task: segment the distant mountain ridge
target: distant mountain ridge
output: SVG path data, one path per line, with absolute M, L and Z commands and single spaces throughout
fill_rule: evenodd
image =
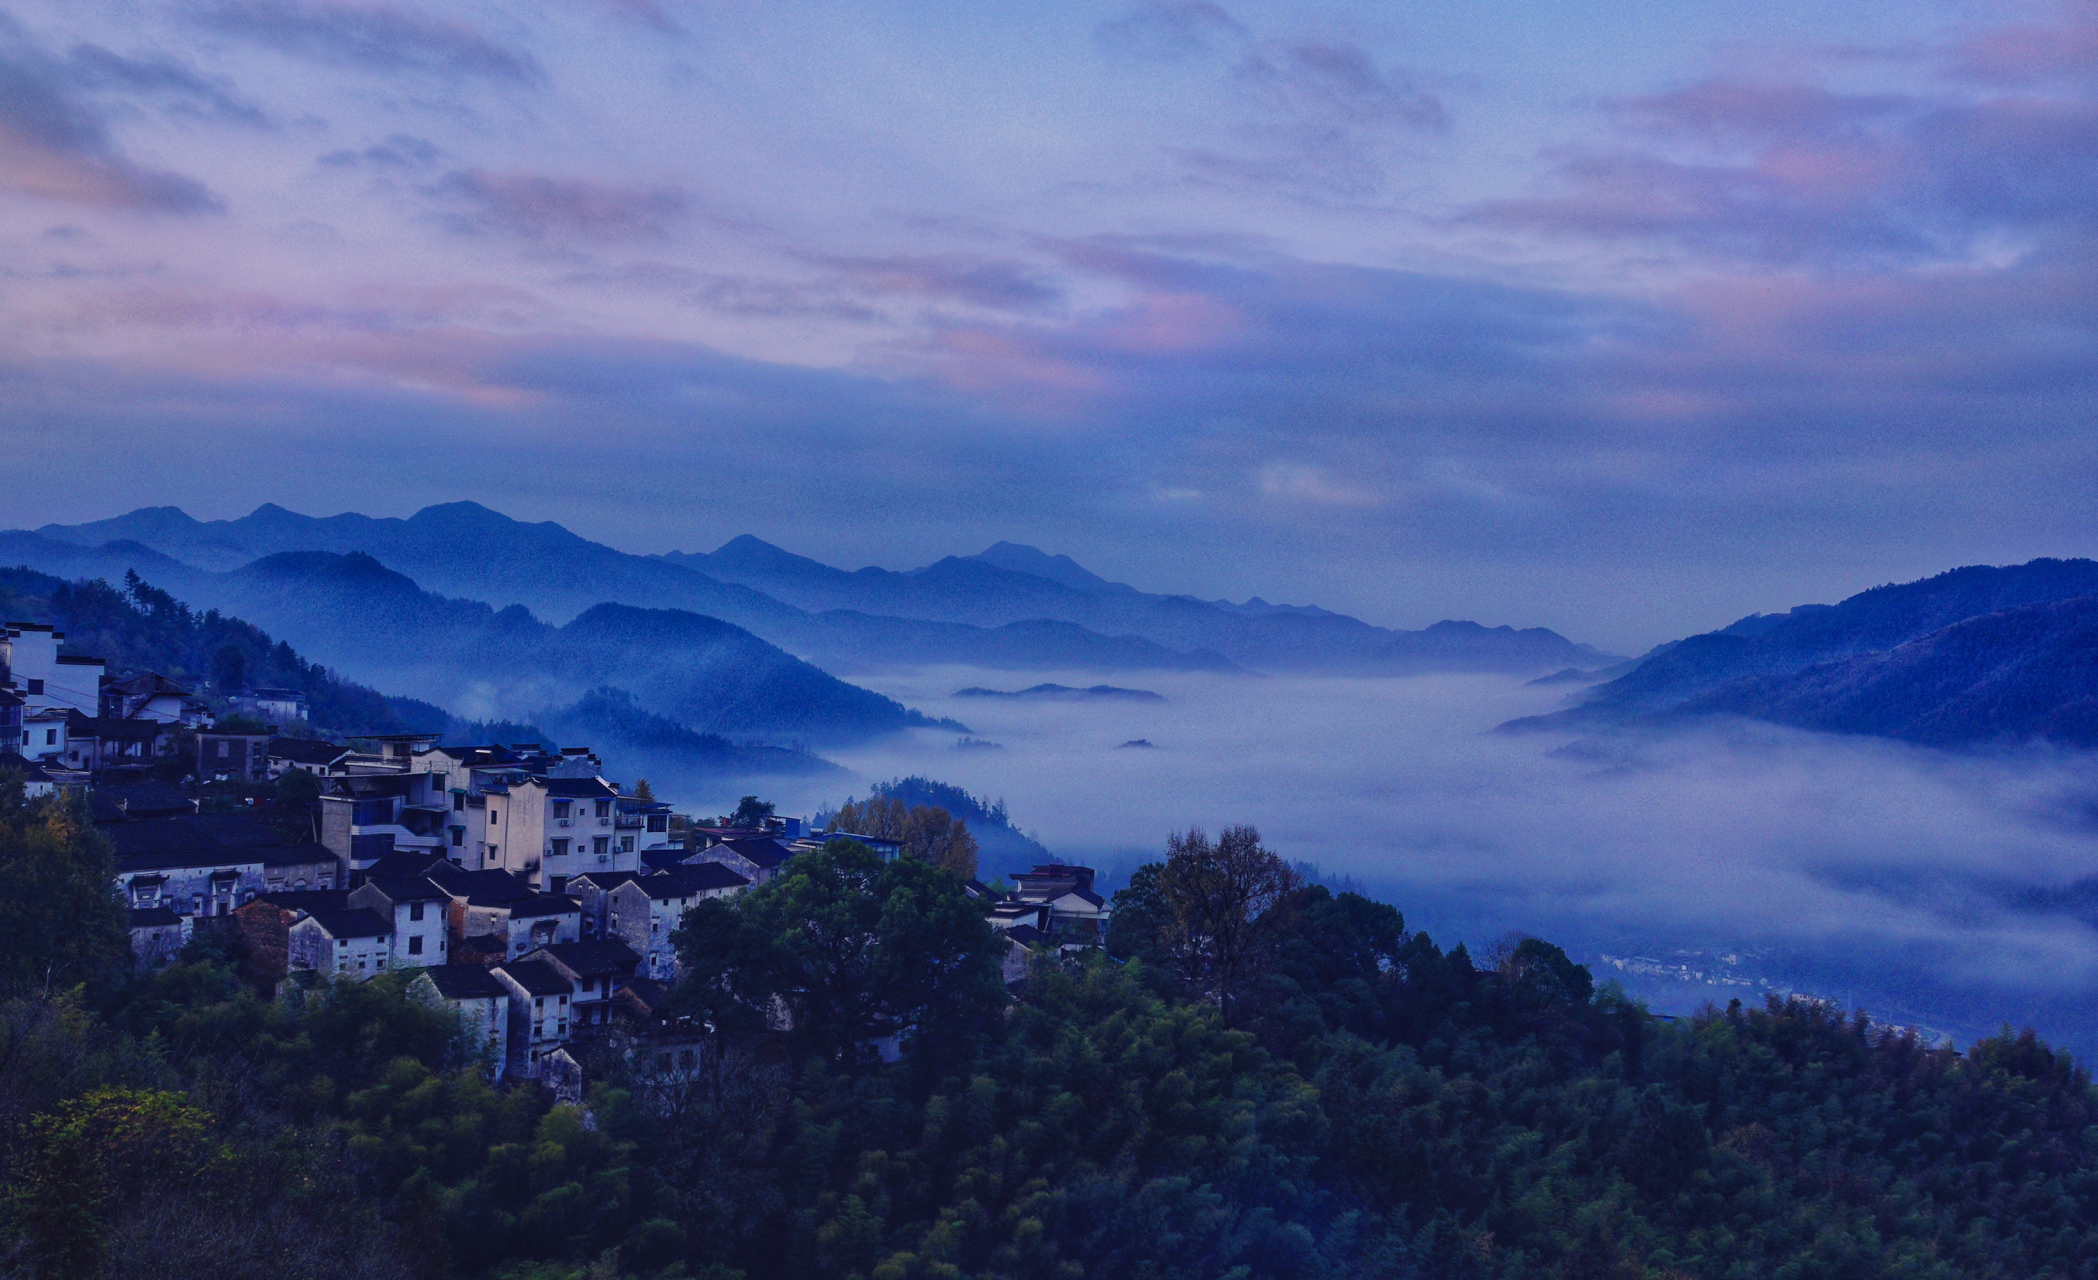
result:
M 129 542 L 198 568 L 230 570 L 264 556 L 294 551 L 362 552 L 406 572 L 432 592 L 499 605 L 519 602 L 546 619 L 567 619 L 605 601 L 682 609 L 722 619 L 834 671 L 952 662 L 1010 669 L 1255 670 L 1364 674 L 1454 670 L 1534 673 L 1616 660 L 1547 630 L 1443 622 L 1419 632 L 1385 629 L 1315 607 L 1219 602 L 1148 594 L 1088 572 L 1069 558 L 1002 542 L 973 557 L 951 556 L 911 572 L 836 569 L 745 535 L 708 554 L 631 555 L 583 538 L 555 523 L 520 523 L 475 503 L 431 506 L 406 519 L 345 515 L 311 518 L 268 503 L 240 520 L 199 522 L 173 507 L 147 508 L 109 520 L 42 528 L 34 535 L 53 548 Z M 17 555 L 0 536 L 0 559 Z
M 128 542 L 87 549 L 49 542 L 33 534 L 0 534 L 0 562 L 58 561 L 60 575 L 120 580 L 129 569 L 194 606 L 243 616 L 295 642 L 301 650 L 360 681 L 412 695 L 471 719 L 538 714 L 541 709 L 575 702 L 600 686 L 627 690 L 648 709 L 697 733 L 780 742 L 841 743 L 935 722 L 883 696 L 839 679 L 728 622 L 686 611 L 601 602 L 558 628 L 518 605 L 503 607 L 437 595 L 363 552 L 291 551 L 264 557 L 226 573 L 195 569 Z
M 1709 715 L 1736 715 L 1806 728 L 1950 746 L 2037 739 L 2098 746 L 2098 561 L 2041 559 L 2013 567 L 1968 566 L 1911 583 L 1882 585 L 1833 605 L 1805 605 L 1781 615 L 1752 615 L 1721 629 L 1661 646 L 1629 673 L 1589 691 L 1585 702 L 1564 711 L 1510 722 L 1504 729 L 1577 729 L 1629 723 L 1666 724 Z

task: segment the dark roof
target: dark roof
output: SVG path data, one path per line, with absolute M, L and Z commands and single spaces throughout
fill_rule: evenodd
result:
M 55 663 L 63 665 L 106 665 L 106 660 L 102 658 L 75 654 L 62 654 L 55 657 Z
M 580 912 L 580 904 L 565 896 L 537 893 L 509 904 L 509 912 L 513 919 L 544 917 Z
M 309 917 L 331 936 L 337 938 L 390 936 L 393 931 L 392 924 L 375 912 L 364 908 L 322 909 L 311 911 Z
M 768 870 L 776 868 L 793 856 L 785 844 L 776 839 L 761 838 L 757 839 L 733 839 L 721 842 L 726 849 L 762 868 Z
M 653 899 L 692 896 L 702 891 L 741 888 L 751 884 L 750 880 L 722 863 L 708 861 L 682 864 L 659 873 L 639 879 L 635 883 Z
M 133 820 L 195 814 L 196 803 L 174 787 L 165 783 L 148 781 L 128 786 L 95 786 L 90 793 L 96 822 Z
M 350 753 L 350 748 L 319 740 L 279 737 L 272 740 L 268 748 L 268 756 L 301 764 L 325 765 L 334 763 Z
M 534 996 L 569 995 L 574 989 L 572 983 L 548 962 L 541 960 L 527 960 L 508 963 L 499 967 L 499 972 L 511 978 L 529 994 Z
M 383 855 L 364 871 L 366 880 L 417 878 L 427 876 L 433 877 L 437 871 L 452 865 L 442 853 L 396 848 L 393 852 Z
M 346 890 L 299 890 L 279 891 L 261 894 L 254 901 L 267 903 L 289 910 L 311 913 L 321 910 L 344 910 L 348 907 Z
M 1005 935 L 1012 940 L 1031 949 L 1048 944 L 1051 940 L 1049 935 L 1032 925 L 1016 925 L 1004 931 Z
M 431 980 L 442 997 L 455 1000 L 487 998 L 507 998 L 509 990 L 484 966 L 457 963 L 423 968 L 422 974 Z
M 1088 890 L 1080 888 L 1073 888 L 1063 893 L 1055 895 L 1050 901 L 1066 896 L 1077 896 L 1097 908 L 1106 905 L 1106 900 L 1099 895 Z
M 328 864 L 339 864 L 336 854 L 323 844 L 309 842 L 303 844 L 284 846 L 262 850 L 259 858 L 264 866 L 298 866 Z
M 254 851 L 285 844 L 279 835 L 254 817 L 243 813 L 200 813 L 109 823 L 100 828 L 111 840 L 121 864 L 127 858 L 213 851 Z
M 639 853 L 639 861 L 646 867 L 652 870 L 665 870 L 680 864 L 689 856 L 693 856 L 686 849 L 678 847 L 668 847 L 643 850 Z
M 132 909 L 129 914 L 129 927 L 133 929 L 179 925 L 180 917 L 172 910 L 163 906 Z
M 447 891 L 426 877 L 367 879 L 365 887 L 373 889 L 393 903 L 443 900 L 450 900 L 451 896 Z
M 624 978 L 632 976 L 641 959 L 638 953 L 622 941 L 610 939 L 555 944 L 537 949 L 530 955 L 551 957 L 563 967 L 581 977 L 614 975 Z
M 594 887 L 602 891 L 609 891 L 625 883 L 640 878 L 644 873 L 627 870 L 612 870 L 610 871 L 591 871 L 571 878 L 568 882 L 570 886 L 586 880 Z
M 67 737 L 80 739 L 153 741 L 170 730 L 170 726 L 149 720 L 98 718 L 88 717 L 77 711 L 67 711 Z
M 473 906 L 499 906 L 533 896 L 535 891 L 522 879 L 502 870 L 467 870 L 447 865 L 428 870 L 427 876 L 454 897 L 463 897 Z
M 506 955 L 510 946 L 506 935 L 494 933 L 479 934 L 463 936 L 453 950 L 453 954 L 457 955 L 470 953 L 484 955 L 497 956 Z
M 670 985 L 659 980 L 644 977 L 634 979 L 620 987 L 621 992 L 630 996 L 652 1014 L 667 1005 L 672 989 Z
M 617 789 L 600 777 L 586 778 L 548 778 L 543 781 L 548 793 L 552 797 L 571 798 L 609 799 L 618 796 Z

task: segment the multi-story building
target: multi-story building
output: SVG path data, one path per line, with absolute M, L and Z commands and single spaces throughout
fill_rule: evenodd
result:
M 720 862 L 687 863 L 617 886 L 611 893 L 604 936 L 620 940 L 644 958 L 644 977 L 668 980 L 678 976 L 677 956 L 672 938 L 687 911 L 698 901 L 732 895 L 748 887 L 752 881 Z
M 510 989 L 484 966 L 466 964 L 448 964 L 425 967 L 410 984 L 408 994 L 456 1012 L 469 1035 L 480 1045 L 492 1079 L 500 1079 L 508 1065 L 509 1012 L 511 1000 Z
M 78 654 L 60 654 L 64 633 L 42 624 L 8 622 L 0 636 L 0 664 L 7 668 L 15 691 L 23 696 L 30 711 L 53 707 L 95 717 L 100 709 L 105 660 Z
M 448 962 L 448 909 L 452 899 L 446 891 L 425 877 L 370 880 L 349 893 L 348 906 L 370 910 L 391 921 L 393 944 L 392 964 L 395 969 L 441 965 Z
M 508 1054 L 513 1072 L 528 1078 L 537 1078 L 543 1061 L 569 1039 L 573 985 L 555 966 L 544 960 L 514 960 L 492 969 L 492 973 L 510 993 L 508 1025 Z
M 310 970 L 334 978 L 368 979 L 388 970 L 392 955 L 392 925 L 376 912 L 363 908 L 317 908 L 289 926 L 288 957 L 290 968 Z
M 486 836 L 482 869 L 503 869 L 553 893 L 561 892 L 572 877 L 587 871 L 630 870 L 639 867 L 638 850 L 621 851 L 616 844 L 615 806 L 620 798 L 617 788 L 600 777 L 578 778 L 524 776 L 508 783 L 490 785 L 486 790 Z

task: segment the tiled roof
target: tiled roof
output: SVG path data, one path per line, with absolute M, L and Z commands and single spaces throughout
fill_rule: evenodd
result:
M 499 967 L 497 971 L 509 977 L 532 996 L 549 996 L 571 994 L 574 989 L 572 983 L 551 964 L 543 960 L 514 961 Z
M 350 748 L 319 740 L 279 737 L 272 740 L 268 748 L 270 758 L 286 760 L 297 764 L 326 765 L 334 763 L 350 753 Z
M 239 813 L 199 813 L 141 820 L 109 823 L 100 827 L 113 843 L 120 861 L 130 857 L 213 851 L 256 851 L 285 844 L 279 835 L 251 815 Z
M 586 881 L 600 891 L 608 892 L 622 884 L 640 878 L 643 873 L 629 870 L 616 870 L 612 871 L 592 871 L 570 878 L 569 886 Z
M 741 888 L 751 884 L 750 880 L 722 863 L 709 861 L 696 863 L 685 863 L 634 882 L 653 899 L 691 896 L 704 891 Z
M 347 908 L 337 909 L 323 908 L 312 912 L 308 918 L 333 938 L 380 937 L 390 936 L 393 931 L 392 925 L 375 912 L 364 908 Z
M 451 895 L 427 877 L 368 879 L 365 885 L 395 903 L 443 900 L 449 900 Z
M 736 839 L 723 842 L 723 847 L 763 869 L 770 870 L 779 867 L 792 856 L 791 851 L 779 840 L 768 838 L 755 839 Z
M 427 876 L 454 897 L 464 897 L 471 906 L 500 906 L 534 896 L 535 891 L 520 878 L 502 870 L 464 870 L 448 865 L 430 869 Z
M 466 964 L 448 964 L 424 968 L 420 975 L 429 978 L 443 997 L 454 1000 L 496 998 L 506 998 L 510 992 L 486 967 Z
M 609 975 L 631 978 L 642 957 L 624 942 L 612 938 L 556 944 L 538 949 L 530 955 L 551 957 L 568 970 L 582 977 Z
M 617 789 L 600 777 L 586 778 L 548 778 L 544 782 L 548 794 L 553 797 L 568 798 L 610 799 L 618 795 Z
M 260 860 L 264 866 L 299 866 L 329 864 L 340 865 L 337 856 L 326 845 L 309 842 L 304 844 L 281 846 L 260 851 Z
M 129 914 L 129 927 L 133 929 L 179 925 L 180 917 L 172 910 L 163 906 L 132 909 Z
M 265 903 L 289 910 L 310 913 L 322 910 L 347 910 L 347 890 L 288 890 L 261 894 L 253 901 Z
M 509 913 L 513 919 L 536 918 L 580 912 L 580 904 L 565 896 L 545 894 L 534 894 L 527 898 L 518 900 L 509 904 Z

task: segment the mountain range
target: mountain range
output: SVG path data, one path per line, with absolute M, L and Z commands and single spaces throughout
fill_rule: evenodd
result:
M 2098 745 L 2098 562 L 2040 559 L 2013 567 L 1970 566 L 1911 583 L 1882 585 L 1832 605 L 1805 605 L 1779 615 L 1750 615 L 1725 628 L 1662 645 L 1629 671 L 1588 691 L 1579 704 L 1556 713 L 1509 722 L 1503 729 L 1582 729 L 1625 724 L 1667 725 L 1715 715 L 1739 716 L 1812 729 L 1885 737 L 1939 746 L 1962 746 L 2039 739 L 2083 746 Z
M 195 607 L 236 615 L 287 639 L 310 658 L 377 687 L 436 704 L 469 719 L 522 716 L 581 700 L 592 690 L 608 687 L 630 693 L 652 711 L 696 733 L 828 746 L 937 722 L 882 696 L 839 679 L 732 624 L 693 612 L 602 602 L 557 627 L 516 604 L 504 608 L 435 594 L 364 553 L 290 552 L 269 555 L 224 573 L 193 568 L 139 545 L 119 542 L 43 556 L 45 573 L 120 581 L 128 570 Z M 21 561 L 34 535 L 0 534 L 0 562 Z
M 843 673 L 945 662 L 1003 669 L 1192 670 L 1380 674 L 1457 670 L 1536 674 L 1569 666 L 1594 667 L 1616 660 L 1548 630 L 1445 621 L 1419 631 L 1386 629 L 1316 607 L 1225 602 L 1147 593 L 1094 575 L 1066 557 L 1003 542 L 976 556 L 950 556 L 914 571 L 838 569 L 743 535 L 706 554 L 633 555 L 583 538 L 555 523 L 524 523 L 469 502 L 431 506 L 406 519 L 342 515 L 316 519 L 269 504 L 238 520 L 201 522 L 172 507 L 146 508 L 109 520 L 0 535 L 0 559 L 58 573 L 82 551 L 129 543 L 199 570 L 225 572 L 286 552 L 362 553 L 409 576 L 430 592 L 502 606 L 521 603 L 539 617 L 562 622 L 604 602 L 689 611 L 729 622 L 827 669 Z

